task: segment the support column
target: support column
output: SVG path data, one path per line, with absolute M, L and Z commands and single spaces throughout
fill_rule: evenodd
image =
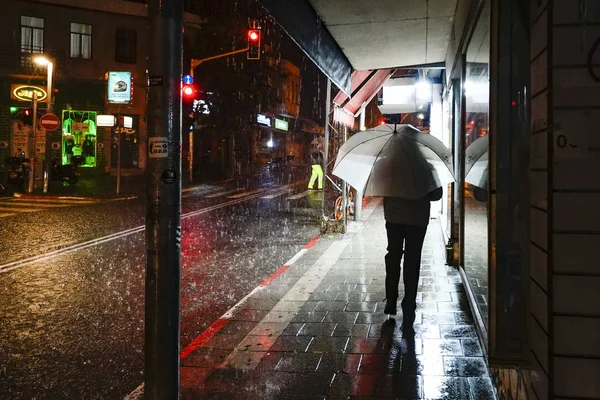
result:
M 146 170 L 146 285 L 145 308 L 145 361 L 144 374 L 146 399 L 177 399 L 179 395 L 179 344 L 180 329 L 179 325 L 180 305 L 179 291 L 181 250 L 181 107 L 183 0 L 148 0 L 149 29 L 148 90 L 147 117 L 148 125 L 148 162 Z
M 325 119 L 324 145 L 323 164 L 323 175 L 322 202 L 322 214 L 323 216 L 327 215 L 325 210 L 326 208 L 326 196 L 327 174 L 327 169 L 329 148 L 330 126 L 331 99 L 331 80 L 328 79 L 327 82 L 326 100 Z

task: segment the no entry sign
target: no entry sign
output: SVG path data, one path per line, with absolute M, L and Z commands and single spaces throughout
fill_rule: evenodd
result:
M 53 130 L 57 129 L 60 125 L 60 120 L 55 114 L 47 113 L 40 118 L 40 125 L 46 130 L 52 131 Z

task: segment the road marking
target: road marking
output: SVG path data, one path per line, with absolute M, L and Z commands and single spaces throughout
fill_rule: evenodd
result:
M 204 196 L 207 198 L 212 198 L 221 197 L 230 194 L 245 190 L 247 190 L 244 188 L 238 188 L 240 189 L 235 189 L 227 191 L 220 192 L 214 193 L 215 194 Z
M 13 211 L 18 213 L 31 212 L 35 212 L 43 210 L 39 208 L 19 207 L 4 207 L 0 206 L 0 212 L 7 212 Z
M 41 203 L 26 201 L 20 201 L 18 202 L 0 202 L 0 207 L 5 207 L 3 206 L 14 208 L 14 207 L 18 208 L 21 206 L 25 206 L 29 207 L 33 206 L 41 209 L 43 208 L 64 207 L 72 205 L 70 204 L 65 204 L 45 203 Z
M 276 278 L 288 269 L 309 250 L 307 246 L 316 241 L 320 238 L 318 236 L 310 241 L 308 245 L 300 251 L 276 271 L 263 281 L 219 318 L 215 321 L 203 332 L 198 336 L 180 352 L 180 360 L 184 359 L 197 349 L 206 343 L 228 323 L 233 318 L 236 313 L 247 301 L 251 297 L 265 288 Z M 124 398 L 124 400 L 135 400 L 142 399 L 144 395 L 144 385 L 143 381 L 140 385 Z
M 16 215 L 13 213 L 1 213 L 0 216 L 0 218 L 9 216 Z
M 272 199 L 286 194 L 289 193 L 290 189 L 284 189 L 286 190 L 281 190 L 272 194 L 260 197 L 262 198 L 260 199 Z
M 40 199 L 18 198 L 10 198 L 3 202 L 10 203 L 24 203 L 47 204 L 67 204 L 71 205 L 82 204 L 88 204 L 97 203 L 97 201 L 87 200 L 50 199 Z
M 309 191 L 307 190 L 305 191 L 289 197 L 288 196 L 287 200 L 296 200 L 307 196 Z
M 236 199 L 252 195 L 258 193 L 262 193 L 267 189 L 262 188 L 261 189 L 257 189 L 252 191 L 240 193 L 240 194 L 229 196 L 226 198 L 231 199 Z
M 143 225 L 105 236 L 76 244 L 55 250 L 42 254 L 0 265 L 0 273 L 6 272 L 41 261 L 45 261 L 52 258 L 101 244 L 137 233 L 145 231 L 145 225 Z M 182 220 L 210 212 L 233 205 L 245 202 L 250 200 L 259 198 L 261 194 L 255 194 L 243 198 L 230 200 L 223 203 L 187 213 L 182 215 Z

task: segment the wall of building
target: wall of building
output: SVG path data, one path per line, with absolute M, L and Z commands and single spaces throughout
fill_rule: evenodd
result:
M 580 13 L 580 2 L 568 0 L 531 0 L 532 119 L 531 162 L 531 257 L 532 379 L 537 397 L 558 399 L 577 398 L 600 399 L 600 250 L 600 210 L 600 180 L 596 174 L 600 169 L 600 136 L 596 135 L 600 121 L 600 82 L 594 80 L 586 67 L 588 55 L 594 42 L 599 38 L 600 6 L 599 2 L 587 2 L 587 28 Z M 600 51 L 591 58 L 595 65 L 600 64 Z
M 14 83 L 46 85 L 46 69 L 31 63 L 29 54 L 21 53 L 21 37 L 20 18 L 25 15 L 44 19 L 43 54 L 52 59 L 54 66 L 54 88 L 59 91 L 55 94 L 54 113 L 60 117 L 64 110 L 94 111 L 107 114 L 131 116 L 138 122 L 133 146 L 129 147 L 135 160 L 129 164 L 130 173 L 141 173 L 145 167 L 146 156 L 146 127 L 145 123 L 146 95 L 146 56 L 148 52 L 148 26 L 146 5 L 118 0 L 93 1 L 89 0 L 41 0 L 37 1 L 19 0 L 6 0 L 3 4 L 3 23 L 0 28 L 0 107 L 27 107 L 29 103 L 10 100 L 10 85 Z M 107 104 L 106 92 L 107 71 L 130 71 L 132 75 L 133 98 L 131 104 L 118 106 Z M 98 128 L 96 168 L 85 168 L 86 172 L 106 172 L 116 165 L 113 136 L 114 132 L 109 128 Z M 80 23 L 92 26 L 91 43 L 91 59 L 70 58 L 70 23 Z M 116 31 L 120 28 L 136 31 L 135 60 L 129 63 L 117 62 L 115 54 L 116 50 L 122 43 L 117 42 Z M 10 141 L 11 122 L 9 118 L 0 120 L 0 141 Z M 186 28 L 198 26 L 201 22 L 199 17 L 185 12 Z M 59 129 L 51 134 L 50 142 L 62 141 L 61 133 Z M 0 158 L 7 156 L 10 149 L 0 149 Z M 195 29 L 186 29 L 186 37 L 193 37 Z M 60 157 L 60 149 L 52 152 L 52 157 Z M 41 104 L 42 112 L 46 106 Z

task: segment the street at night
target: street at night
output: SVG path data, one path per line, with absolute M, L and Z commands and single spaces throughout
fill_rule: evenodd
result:
M 40 201 L 44 208 L 37 212 L 18 213 L 0 219 L 0 229 L 3 239 L 0 294 L 2 321 L 0 333 L 1 365 L 0 391 L 4 398 L 123 398 L 143 381 L 144 298 L 145 269 L 143 224 L 144 208 L 143 198 L 117 201 L 100 201 L 90 204 L 71 204 L 57 208 Z M 320 211 L 320 192 L 306 192 L 303 181 L 289 184 L 247 188 L 223 185 L 200 185 L 183 193 L 183 225 L 181 299 L 181 346 L 185 346 L 243 297 L 282 265 L 318 233 L 317 216 Z M 19 260 L 34 258 L 59 249 L 59 254 L 23 264 Z
M 0 400 L 72 399 L 167 400 L 341 400 L 376 399 L 435 400 L 600 400 L 600 179 L 600 111 L 600 2 L 581 0 L 217 0 L 3 0 L 0 33 Z

